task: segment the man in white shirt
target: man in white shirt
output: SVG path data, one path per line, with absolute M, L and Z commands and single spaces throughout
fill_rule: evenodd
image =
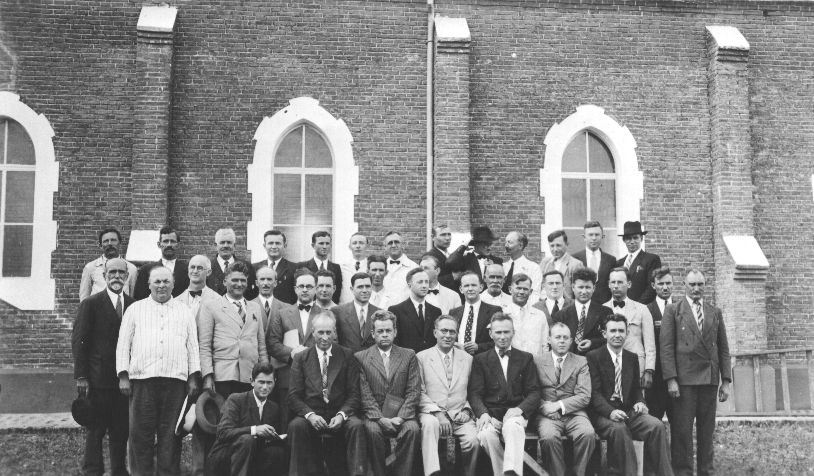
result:
M 370 274 L 372 286 L 370 300 L 371 303 L 380 309 L 387 309 L 391 305 L 397 302 L 388 295 L 387 291 L 384 287 L 384 280 L 387 274 L 387 259 L 382 255 L 371 255 L 368 259 L 368 273 Z
M 267 267 L 274 271 L 275 274 L 274 297 L 283 302 L 289 304 L 296 302 L 296 294 L 294 290 L 294 274 L 296 271 L 296 264 L 285 258 L 285 251 L 287 247 L 286 235 L 281 230 L 271 229 L 264 232 L 263 242 L 267 255 L 265 259 L 252 264 L 255 272 L 263 267 Z
M 612 297 L 608 285 L 608 278 L 611 269 L 615 267 L 616 259 L 613 255 L 607 253 L 600 248 L 602 241 L 605 237 L 602 225 L 597 221 L 589 221 L 584 224 L 583 237 L 585 241 L 585 249 L 579 251 L 574 253 L 573 257 L 578 260 L 585 266 L 597 273 L 597 281 L 594 294 L 592 300 L 599 304 L 606 302 Z
M 615 313 L 624 315 L 627 319 L 627 335 L 624 348 L 637 355 L 641 374 L 641 387 L 646 390 L 651 387 L 655 366 L 657 350 L 654 335 L 654 328 L 651 314 L 646 306 L 629 298 L 627 294 L 630 284 L 629 271 L 625 268 L 620 267 L 612 270 L 609 277 L 609 284 L 612 294 L 612 300 L 605 303 L 606 307 L 612 308 Z
M 426 297 L 426 301 L 442 310 L 442 314 L 448 314 L 450 310 L 461 305 L 461 298 L 456 292 L 440 284 L 438 280 L 438 275 L 439 267 L 437 259 L 433 254 L 425 253 L 422 257 L 419 265 L 421 269 L 425 271 L 429 278 L 429 289 Z
M 531 305 L 535 304 L 542 296 L 541 290 L 542 278 L 541 268 L 538 263 L 534 263 L 525 256 L 524 252 L 528 244 L 528 237 L 524 234 L 518 231 L 512 231 L 506 235 L 505 242 L 505 248 L 506 252 L 509 256 L 509 260 L 503 262 L 503 266 L 505 277 L 502 289 L 503 293 L 509 293 L 513 275 L 521 273 L 527 275 L 532 281 L 534 285 L 529 303 Z
M 107 228 L 98 233 L 98 245 L 103 253 L 100 257 L 88 263 L 84 266 L 80 283 L 79 294 L 79 298 L 80 302 L 88 297 L 101 291 L 106 288 L 106 281 L 104 277 L 104 266 L 107 260 L 114 258 L 120 257 L 119 249 L 121 242 L 121 233 L 115 228 Z M 132 297 L 137 277 L 137 268 L 131 263 L 127 262 L 128 274 L 128 279 L 124 287 L 124 292 Z
M 484 280 L 487 288 L 481 292 L 480 296 L 483 301 L 489 304 L 497 306 L 506 309 L 511 302 L 511 296 L 502 291 L 505 276 L 502 264 L 491 264 L 486 267 L 485 276 Z
M 350 238 L 348 246 L 352 254 L 351 260 L 340 264 L 342 275 L 342 282 L 345 284 L 341 290 L 340 297 L 340 304 L 349 302 L 354 299 L 349 286 L 351 276 L 359 272 L 367 272 L 367 252 L 368 240 L 366 236 L 356 231 Z
M 202 301 L 211 299 L 215 299 L 221 297 L 217 293 L 206 285 L 206 281 L 211 272 L 211 263 L 208 257 L 201 255 L 196 255 L 190 259 L 188 266 L 188 275 L 189 283 L 188 288 L 179 295 L 175 299 L 186 305 L 191 311 L 193 316 L 197 316 Z
M 551 255 L 542 259 L 540 266 L 543 275 L 552 270 L 560 271 L 563 275 L 564 283 L 564 292 L 567 297 L 573 300 L 573 291 L 571 288 L 571 276 L 574 271 L 580 268 L 584 267 L 580 261 L 571 256 L 568 252 L 568 237 L 564 230 L 556 230 L 548 235 L 547 239 Z
M 651 415 L 660 420 L 664 417 L 666 412 L 670 419 L 672 401 L 667 392 L 667 386 L 662 373 L 660 346 L 660 333 L 663 316 L 667 307 L 673 304 L 672 294 L 673 290 L 673 278 L 669 267 L 664 266 L 657 269 L 651 274 L 651 285 L 656 293 L 656 299 L 647 306 L 653 319 L 655 344 L 657 350 L 655 371 L 653 377 L 653 383 L 650 390 L 646 392 L 646 401 Z
M 159 231 L 159 240 L 157 245 L 161 252 L 161 258 L 157 261 L 144 264 L 139 268 L 135 286 L 133 291 L 135 300 L 139 300 L 145 298 L 149 293 L 147 282 L 150 270 L 156 266 L 162 266 L 167 268 L 172 271 L 175 283 L 173 291 L 173 296 L 178 296 L 186 289 L 189 283 L 187 264 L 186 260 L 177 259 L 178 249 L 181 241 L 180 234 L 175 230 L 167 226 L 163 226 Z
M 409 293 L 406 277 L 408 272 L 419 265 L 404 254 L 404 244 L 399 233 L 394 231 L 389 231 L 384 239 L 384 243 L 385 249 L 388 255 L 387 264 L 387 274 L 384 279 L 383 285 L 392 302 L 390 303 L 399 303 L 408 297 Z
M 532 306 L 542 311 L 545 315 L 549 328 L 554 324 L 553 316 L 558 312 L 570 304 L 572 301 L 564 297 L 564 286 L 562 273 L 556 270 L 553 270 L 546 273 L 543 277 L 543 298 Z
M 457 347 L 472 355 L 493 348 L 493 343 L 488 331 L 489 323 L 493 315 L 502 311 L 500 307 L 489 304 L 482 299 L 481 295 L 482 284 L 479 276 L 471 271 L 466 271 L 461 277 L 461 285 L 460 289 L 465 299 L 464 305 L 451 310 L 450 314 L 458 320 L 459 325 L 457 337 Z
M 514 320 L 515 336 L 512 346 L 530 353 L 536 358 L 541 356 L 543 352 L 548 351 L 548 324 L 544 314 L 541 310 L 529 305 L 529 298 L 534 282 L 526 275 L 522 273 L 514 273 L 511 286 L 512 304 L 504 311 Z

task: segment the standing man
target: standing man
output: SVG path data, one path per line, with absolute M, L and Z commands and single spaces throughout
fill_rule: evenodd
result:
M 671 418 L 671 407 L 672 401 L 667 392 L 667 386 L 663 376 L 661 357 L 660 333 L 663 315 L 668 305 L 672 305 L 673 280 L 670 267 L 661 267 L 653 272 L 651 279 L 651 286 L 656 290 L 656 299 L 647 306 L 653 319 L 654 327 L 654 334 L 657 352 L 656 357 L 656 366 L 653 378 L 653 384 L 650 390 L 646 392 L 646 401 L 651 415 L 661 420 L 666 413 Z
M 427 252 L 427 254 L 431 254 L 437 258 L 439 266 L 440 274 L 447 274 L 444 268 L 446 260 L 449 255 L 449 247 L 451 243 L 452 235 L 451 229 L 445 224 L 437 224 L 432 229 L 431 235 L 432 243 L 432 247 Z
M 425 476 L 437 475 L 440 470 L 438 450 L 439 438 L 454 436 L 460 444 L 465 470 L 464 474 L 475 475 L 479 446 L 473 410 L 467 400 L 467 390 L 473 358 L 461 349 L 456 349 L 458 321 L 448 315 L 443 315 L 435 320 L 434 331 L 437 343 L 434 348 L 427 349 L 417 354 L 421 378 L 421 397 L 419 406 L 421 427 L 423 465 Z
M 661 341 L 661 352 L 662 370 L 669 394 L 672 398 L 671 433 L 672 457 L 675 473 L 681 475 L 692 475 L 693 468 L 692 451 L 693 418 L 696 422 L 697 444 L 697 471 L 699 475 L 714 475 L 714 455 L 713 438 L 717 401 L 725 402 L 730 395 L 731 367 L 727 336 L 721 309 L 704 302 L 705 275 L 699 269 L 691 268 L 685 276 L 686 298 L 671 306 L 667 306 L 662 320 Z
M 161 251 L 161 257 L 158 261 L 144 264 L 139 268 L 133 296 L 136 301 L 145 298 L 149 294 L 148 285 L 148 278 L 150 270 L 156 266 L 164 266 L 172 271 L 175 283 L 172 295 L 176 297 L 182 293 L 189 285 L 188 269 L 186 260 L 177 259 L 177 254 L 181 239 L 179 233 L 175 230 L 168 226 L 164 226 L 159 231 L 159 239 L 157 245 Z
M 315 306 L 316 305 L 323 310 L 330 310 L 338 305 L 332 301 L 333 296 L 336 292 L 335 276 L 331 271 L 325 270 L 321 270 L 316 273 L 317 281 Z
M 330 233 L 326 231 L 318 231 L 312 234 L 311 244 L 314 251 L 314 257 L 296 265 L 297 269 L 305 267 L 313 273 L 324 270 L 331 271 L 334 275 L 334 281 L 335 289 L 331 300 L 338 305 L 341 292 L 342 280 L 341 269 L 339 265 L 328 260 L 332 244 L 332 238 Z
M 392 312 L 380 310 L 373 315 L 373 337 L 376 345 L 354 354 L 360 365 L 361 410 L 366 428 L 367 444 L 374 475 L 396 474 L 412 475 L 421 431 L 415 417 L 420 398 L 420 374 L 418 361 L 413 351 L 393 344 L 397 334 L 396 317 Z M 391 472 L 387 471 L 385 465 L 385 452 L 386 438 L 396 438 L 395 459 Z
M 116 369 L 119 379 L 119 388 L 122 394 L 130 397 L 129 418 L 130 469 L 135 475 L 154 474 L 156 459 L 159 474 L 180 474 L 181 440 L 175 434 L 175 423 L 186 394 L 194 399 L 199 392 L 197 380 L 200 374 L 200 359 L 195 318 L 184 304 L 172 298 L 173 281 L 172 274 L 167 268 L 158 266 L 152 269 L 149 276 L 150 297 L 132 304 L 124 314 L 116 349 Z
M 175 298 L 189 308 L 193 316 L 197 317 L 202 301 L 207 300 L 217 299 L 221 296 L 206 285 L 207 279 L 211 272 L 211 263 L 208 257 L 201 255 L 196 255 L 191 258 L 188 264 L 188 288 Z
M 637 356 L 623 348 L 626 339 L 627 321 L 622 314 L 613 314 L 605 324 L 604 334 L 607 344 L 588 353 L 587 358 L 592 381 L 591 385 L 592 391 L 591 405 L 596 433 L 603 439 L 607 440 L 608 470 L 610 474 L 622 474 L 632 476 L 637 474 L 637 461 L 632 439 L 644 441 L 644 474 L 655 474 L 661 476 L 671 476 L 673 472 L 670 463 L 664 426 L 661 421 L 649 415 L 639 386 L 640 376 Z
M 290 470 L 292 475 L 315 475 L 324 473 L 323 460 L 329 475 L 365 476 L 367 469 L 366 437 L 363 424 L 358 415 L 360 404 L 359 375 L 358 363 L 350 350 L 334 343 L 336 339 L 336 321 L 332 313 L 324 311 L 315 317 L 312 324 L 314 345 L 293 357 L 288 403 L 294 417 L 288 426 L 291 448 Z M 333 434 L 335 438 L 327 440 L 319 440 L 321 434 Z
M 261 309 L 263 316 L 262 322 L 264 331 L 267 333 L 269 326 L 269 320 L 273 309 L 279 311 L 279 307 L 287 305 L 274 297 L 273 292 L 277 285 L 276 276 L 276 272 L 271 268 L 262 264 L 259 268 L 255 268 L 256 284 L 259 294 L 252 302 L 257 304 Z
M 646 305 L 652 302 L 655 297 L 655 291 L 650 285 L 650 277 L 653 271 L 661 267 L 661 261 L 658 255 L 644 251 L 642 247 L 644 237 L 648 232 L 642 230 L 641 222 L 636 221 L 632 222 L 625 222 L 622 237 L 628 252 L 627 256 L 617 260 L 616 267 L 626 267 L 630 271 L 631 285 L 628 296 L 632 299 Z
M 442 314 L 448 314 L 450 310 L 461 305 L 461 299 L 458 293 L 440 284 L 438 278 L 439 267 L 437 258 L 429 253 L 427 253 L 421 257 L 420 268 L 426 272 L 429 278 L 429 289 L 426 297 L 426 301 L 442 310 Z
M 475 272 L 467 271 L 461 277 L 461 292 L 465 298 L 464 305 L 451 310 L 450 314 L 458 321 L 457 347 L 471 355 L 488 350 L 493 347 L 493 342 L 488 329 L 492 316 L 501 311 L 501 307 L 492 305 L 484 301 L 481 293 L 482 285 L 479 277 Z
M 211 259 L 212 271 L 206 284 L 220 295 L 224 295 L 227 291 L 224 284 L 225 272 L 229 266 L 237 261 L 240 261 L 247 265 L 250 273 L 248 277 L 246 299 L 253 299 L 256 295 L 254 269 L 249 262 L 241 260 L 235 256 L 235 250 L 236 236 L 234 230 L 230 228 L 222 228 L 217 231 L 215 237 L 215 241 L 217 252 L 214 260 Z
M 393 340 L 397 345 L 418 352 L 436 345 L 433 329 L 435 319 L 441 315 L 440 309 L 426 302 L 426 297 L 429 285 L 429 279 L 428 274 L 417 267 L 408 272 L 406 279 L 409 289 L 409 297 L 399 304 L 391 306 L 388 310 L 397 317 L 399 324 L 399 331 Z
M 556 270 L 553 270 L 546 273 L 543 277 L 543 298 L 532 306 L 544 312 L 549 328 L 554 324 L 553 316 L 562 309 L 570 305 L 573 301 L 564 297 L 564 286 L 562 273 Z
M 511 287 L 512 303 L 504 312 L 512 318 L 514 324 L 516 335 L 513 342 L 514 347 L 529 353 L 536 358 L 549 351 L 548 342 L 549 327 L 543 312 L 529 304 L 533 282 L 528 276 L 522 273 L 514 273 Z
M 296 270 L 295 264 L 285 258 L 285 251 L 287 246 L 286 235 L 281 231 L 273 229 L 264 232 L 264 248 L 267 253 L 267 259 L 252 264 L 255 271 L 265 266 L 275 271 L 276 283 L 274 290 L 274 296 L 284 303 L 293 304 L 297 298 L 294 289 L 294 274 Z
M 503 266 L 505 277 L 504 283 L 502 289 L 503 293 L 510 293 L 510 286 L 512 282 L 512 278 L 515 273 L 521 273 L 527 275 L 534 284 L 534 288 L 530 297 L 530 304 L 535 304 L 540 298 L 541 294 L 540 290 L 542 281 L 542 274 L 540 266 L 527 258 L 524 253 L 528 243 L 528 237 L 524 234 L 518 231 L 512 231 L 506 235 L 505 242 L 505 249 L 510 258 L 508 261 L 503 262 Z
M 387 273 L 383 281 L 383 285 L 392 302 L 396 303 L 400 302 L 408 297 L 409 293 L 406 275 L 412 270 L 419 266 L 404 254 L 403 242 L 399 233 L 394 231 L 390 231 L 385 235 L 384 242 L 385 249 L 388 254 L 387 265 Z
M 381 255 L 373 255 L 368 258 L 368 273 L 370 274 L 372 287 L 371 292 L 370 303 L 381 309 L 387 309 L 391 304 L 395 303 L 387 293 L 383 285 L 387 272 L 386 258 Z
M 461 245 L 452 253 L 448 257 L 445 265 L 446 271 L 453 272 L 457 272 L 472 271 L 479 275 L 482 280 L 485 275 L 485 267 L 491 264 L 502 264 L 502 260 L 491 254 L 491 249 L 492 245 L 498 238 L 492 232 L 489 227 L 483 226 L 472 229 L 472 238 L 468 245 Z
M 573 293 L 571 287 L 573 272 L 583 267 L 582 263 L 567 252 L 568 244 L 568 240 L 567 235 L 564 230 L 556 230 L 548 235 L 547 239 L 551 255 L 543 258 L 540 265 L 541 273 L 545 274 L 553 270 L 559 271 L 563 274 L 564 286 L 564 292 L 567 297 L 573 299 Z
M 478 440 L 490 458 L 494 475 L 522 475 L 525 438 L 525 428 L 540 404 L 540 385 L 532 355 L 511 346 L 514 333 L 512 318 L 497 312 L 492 318 L 489 332 L 494 342 L 494 349 L 475 355 L 468 389 L 470 402 L 477 420 Z M 501 442 L 501 437 L 505 444 L 505 452 Z
M 587 466 L 595 447 L 595 433 L 586 412 L 591 400 L 591 377 L 586 359 L 570 352 L 572 341 L 569 327 L 561 323 L 555 323 L 550 329 L 549 339 L 551 351 L 543 353 L 535 362 L 541 385 L 541 401 L 537 426 L 541 450 L 545 454 L 546 470 L 553 476 L 566 476 L 566 465 L 561 437 L 566 435 L 573 443 L 573 472 L 578 476 L 584 476 Z
M 104 274 L 104 265 L 108 259 L 121 258 L 119 250 L 121 242 L 121 234 L 117 229 L 112 227 L 101 230 L 98 235 L 98 246 L 102 251 L 102 255 L 98 258 L 88 263 L 84 266 L 80 283 L 79 294 L 80 302 L 92 295 L 100 292 L 107 288 L 107 284 Z M 126 294 L 132 296 L 135 285 L 137 273 L 137 268 L 131 263 L 127 262 L 128 277 L 123 289 Z
M 345 303 L 350 302 L 353 298 L 350 288 L 347 284 L 350 280 L 351 276 L 358 272 L 367 272 L 367 251 L 368 241 L 366 236 L 358 232 L 350 236 L 349 244 L 349 248 L 352 254 L 352 260 L 340 264 L 342 275 L 342 280 L 345 284 L 345 287 L 341 289 L 340 298 L 340 303 Z
M 372 328 L 371 317 L 379 308 L 370 303 L 370 298 L 372 286 L 370 274 L 359 272 L 350 277 L 351 290 L 354 297 L 351 302 L 342 304 L 331 310 L 336 317 L 338 340 L 339 345 L 349 348 L 354 353 L 367 348 L 374 344 L 371 332 Z
M 607 302 L 611 297 L 611 293 L 608 284 L 608 280 L 611 269 L 615 267 L 616 259 L 613 255 L 605 252 L 601 249 L 601 243 L 605 236 L 600 222 L 596 221 L 589 221 L 585 223 L 583 236 L 586 248 L 575 253 L 573 257 L 581 262 L 584 266 L 594 270 L 597 274 L 597 282 L 595 291 L 593 297 L 593 301 L 601 304 Z
M 486 285 L 486 289 L 482 291 L 480 295 L 482 300 L 487 303 L 504 309 L 511 304 L 511 296 L 502 290 L 503 285 L 505 278 L 504 270 L 502 265 L 493 264 L 486 267 L 485 277 L 483 281 Z
M 95 409 L 96 421 L 87 430 L 83 468 L 83 474 L 100 476 L 104 473 L 103 450 L 103 437 L 108 433 L 111 470 L 110 474 L 114 476 L 127 476 L 126 453 L 128 430 L 128 398 L 119 392 L 116 371 L 116 345 L 123 313 L 134 300 L 122 292 L 128 277 L 128 263 L 120 258 L 112 258 L 105 263 L 104 276 L 107 282 L 107 289 L 81 301 L 72 334 L 72 346 L 74 362 L 74 375 L 79 396 L 89 398 Z
M 568 326 L 575 337 L 571 351 L 582 356 L 591 350 L 605 345 L 605 339 L 602 333 L 603 322 L 614 312 L 609 308 L 591 301 L 596 275 L 590 268 L 582 268 L 575 271 L 572 277 L 573 281 L 572 287 L 575 301 L 555 314 L 553 318 L 555 322 L 562 322 Z

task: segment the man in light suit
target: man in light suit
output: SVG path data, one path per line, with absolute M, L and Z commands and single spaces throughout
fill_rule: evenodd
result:
M 362 407 L 370 457 L 373 473 L 378 476 L 391 474 L 412 475 L 421 431 L 415 416 L 420 399 L 420 374 L 418 361 L 413 351 L 393 344 L 394 340 L 397 335 L 396 317 L 392 312 L 380 310 L 373 315 L 373 337 L 376 345 L 354 355 L 361 365 L 360 380 Z M 395 459 L 392 468 L 388 471 L 385 465 L 385 450 L 386 438 L 396 438 Z
M 412 270 L 418 267 L 418 264 L 409 258 L 404 252 L 404 244 L 400 234 L 395 231 L 390 231 L 385 235 L 384 242 L 384 246 L 388 255 L 386 263 L 387 268 L 387 272 L 383 280 L 383 285 L 386 293 L 390 298 L 392 303 L 398 303 L 409 297 L 410 291 L 407 279 L 407 274 Z
M 546 273 L 543 277 L 543 295 L 539 301 L 532 306 L 544 312 L 549 328 L 554 324 L 553 316 L 558 312 L 571 304 L 573 300 L 564 297 L 564 286 L 562 273 L 556 270 L 553 270 Z
M 621 267 L 612 269 L 609 279 L 609 285 L 614 299 L 605 303 L 606 307 L 611 307 L 615 313 L 624 315 L 627 319 L 627 336 L 624 348 L 636 354 L 638 358 L 641 374 L 641 387 L 646 390 L 651 389 L 655 368 L 657 349 L 655 342 L 653 321 L 650 312 L 646 306 L 630 299 L 627 295 L 630 284 L 629 271 L 625 268 Z
M 555 314 L 553 318 L 555 322 L 564 322 L 575 336 L 571 351 L 582 356 L 592 350 L 602 347 L 606 342 L 602 332 L 602 326 L 605 320 L 613 314 L 612 310 L 605 306 L 592 302 L 591 298 L 593 293 L 596 276 L 595 272 L 589 268 L 582 268 L 575 271 L 572 277 L 573 281 L 572 287 L 575 299 L 573 303 Z
M 477 419 L 478 437 L 481 445 L 490 458 L 494 475 L 513 474 L 522 475 L 525 438 L 525 428 L 540 404 L 540 385 L 532 355 L 511 346 L 514 333 L 512 319 L 502 313 L 497 313 L 491 317 L 490 335 L 495 343 L 494 349 L 475 355 L 468 389 L 470 403 Z M 505 450 L 501 443 L 501 436 L 505 444 Z
M 616 259 L 613 255 L 605 252 L 600 248 L 604 235 L 604 231 L 599 221 L 589 221 L 584 224 L 584 231 L 583 235 L 586 248 L 573 254 L 573 257 L 581 262 L 584 266 L 593 269 L 597 274 L 597 279 L 596 288 L 593 297 L 593 301 L 600 304 L 607 302 L 611 297 L 611 293 L 608 284 L 608 279 L 611 269 L 615 267 Z
M 111 228 L 102 229 L 98 234 L 98 245 L 102 252 L 101 256 L 87 263 L 83 269 L 80 283 L 79 294 L 79 298 L 80 302 L 90 296 L 106 289 L 107 285 L 104 275 L 104 265 L 107 260 L 114 258 L 121 257 L 119 252 L 122 240 L 121 233 L 115 228 Z M 131 263 L 127 262 L 128 272 L 128 278 L 124 288 L 124 292 L 129 295 L 133 294 L 137 276 L 137 267 Z
M 443 315 L 435 320 L 434 331 L 437 343 L 434 348 L 427 349 L 417 354 L 421 378 L 421 397 L 419 406 L 421 429 L 423 466 L 425 475 L 430 476 L 440 471 L 438 448 L 439 437 L 454 437 L 459 441 L 464 462 L 465 474 L 475 475 L 479 445 L 473 411 L 467 400 L 467 389 L 473 358 L 467 353 L 454 347 L 457 341 L 458 323 L 456 319 L 448 315 Z
M 661 358 L 660 331 L 664 314 L 666 307 L 673 304 L 673 278 L 669 267 L 664 266 L 651 273 L 651 286 L 656 290 L 656 298 L 647 306 L 653 319 L 656 348 L 656 365 L 651 389 L 646 394 L 646 399 L 650 414 L 661 420 L 666 412 L 670 420 L 672 401 L 667 392 L 667 386 L 663 376 Z
M 177 254 L 181 239 L 179 233 L 175 230 L 168 226 L 164 226 L 159 231 L 159 239 L 157 245 L 161 251 L 161 258 L 157 261 L 144 264 L 139 269 L 133 294 L 134 300 L 139 300 L 145 298 L 149 294 L 148 283 L 148 278 L 150 270 L 156 266 L 164 266 L 172 271 L 175 284 L 172 294 L 175 298 L 182 293 L 189 285 L 188 268 L 187 260 L 177 259 Z
M 646 305 L 653 301 L 656 293 L 650 285 L 650 277 L 653 271 L 661 266 L 661 261 L 658 255 L 644 251 L 642 245 L 644 237 L 648 232 L 642 230 L 641 222 L 635 221 L 633 222 L 625 222 L 623 230 L 622 237 L 628 252 L 626 256 L 617 260 L 616 267 L 625 267 L 629 269 L 631 277 L 631 285 L 628 296 L 632 299 Z
M 340 294 L 340 303 L 346 303 L 353 300 L 353 295 L 349 286 L 350 278 L 355 274 L 359 272 L 367 272 L 367 253 L 368 239 L 364 234 L 357 232 L 350 236 L 348 248 L 351 252 L 352 256 L 350 260 L 340 264 L 342 275 L 342 282 L 345 284 Z
M 277 284 L 276 273 L 273 269 L 263 264 L 263 265 L 255 269 L 256 283 L 259 295 L 251 301 L 257 304 L 263 312 L 263 327 L 268 335 L 269 322 L 272 312 L 279 312 L 280 307 L 288 306 L 288 304 L 282 302 L 274 296 L 273 292 Z
M 295 268 L 306 268 L 314 273 L 324 270 L 331 271 L 335 277 L 334 281 L 335 289 L 332 296 L 332 301 L 338 305 L 340 299 L 342 283 L 342 273 L 339 265 L 329 260 L 332 244 L 332 238 L 330 233 L 326 231 L 318 231 L 312 234 L 311 245 L 314 251 L 314 256 L 308 260 L 297 264 Z
M 691 475 L 693 470 L 692 453 L 692 441 L 693 419 L 695 419 L 698 445 L 697 468 L 699 476 L 714 474 L 714 455 L 713 438 L 717 401 L 724 402 L 729 398 L 732 379 L 730 357 L 725 326 L 721 310 L 704 301 L 705 275 L 698 269 L 690 269 L 685 276 L 686 298 L 671 306 L 667 306 L 662 320 L 661 339 L 661 354 L 662 370 L 669 394 L 673 399 L 671 421 L 671 440 L 673 464 L 676 475 Z
M 461 291 L 465 299 L 464 305 L 451 310 L 450 314 L 458 321 L 459 325 L 457 336 L 457 347 L 462 349 L 471 355 L 491 349 L 494 345 L 488 329 L 491 318 L 494 314 L 501 311 L 500 307 L 484 302 L 481 297 L 482 282 L 479 276 L 470 270 L 461 275 Z
M 358 363 L 349 349 L 334 344 L 336 339 L 336 321 L 332 313 L 324 311 L 313 319 L 312 332 L 315 345 L 293 357 L 288 398 L 289 407 L 295 416 L 288 426 L 291 448 L 290 475 L 319 475 L 326 471 L 330 475 L 364 476 L 367 471 L 367 457 L 364 425 L 358 416 L 360 403 Z M 320 443 L 320 434 L 333 434 L 335 438 Z
M 564 230 L 556 230 L 548 235 L 547 239 L 551 255 L 543 258 L 540 264 L 541 272 L 544 275 L 553 269 L 559 271 L 563 274 L 564 286 L 564 292 L 567 297 L 573 299 L 574 295 L 571 286 L 573 272 L 584 267 L 582 263 L 567 252 L 568 244 L 568 240 L 567 235 Z
M 291 304 L 295 303 L 297 299 L 294 289 L 294 274 L 296 270 L 295 264 L 285 258 L 284 254 L 287 246 L 287 240 L 285 234 L 281 231 L 272 229 L 264 232 L 264 247 L 267 253 L 267 259 L 252 264 L 255 271 L 265 266 L 275 271 L 276 280 L 276 284 L 274 288 L 274 297 L 284 303 Z
M 441 315 L 440 309 L 426 302 L 426 296 L 428 292 L 429 280 L 428 274 L 419 268 L 414 268 L 406 275 L 410 293 L 409 298 L 398 304 L 387 309 L 398 317 L 399 329 L 394 341 L 396 345 L 418 352 L 436 345 L 435 338 L 433 334 L 433 324 L 435 319 Z
M 233 229 L 229 228 L 224 228 L 217 231 L 215 237 L 215 243 L 217 251 L 215 258 L 211 260 L 211 273 L 206 284 L 220 295 L 226 294 L 226 288 L 224 284 L 225 270 L 233 263 L 240 261 L 247 265 L 249 272 L 247 279 L 247 285 L 244 297 L 249 300 L 254 298 L 256 294 L 255 289 L 255 282 L 254 269 L 249 262 L 239 259 L 235 254 L 236 235 Z
M 221 296 L 211 288 L 206 285 L 207 280 L 211 272 L 211 263 L 208 257 L 201 255 L 195 255 L 190 259 L 187 267 L 188 271 L 188 288 L 175 298 L 189 308 L 193 316 L 197 316 L 202 302 L 208 300 L 219 299 Z
M 529 299 L 529 304 L 533 305 L 541 299 L 541 295 L 542 273 L 539 264 L 532 261 L 526 257 L 524 253 L 528 243 L 528 238 L 525 234 L 518 231 L 512 231 L 506 235 L 504 248 L 509 256 L 509 260 L 503 262 L 502 265 L 504 270 L 505 278 L 502 290 L 505 293 L 510 293 L 510 288 L 514 274 L 526 274 L 531 280 L 534 286 L 532 290 L 532 294 Z
M 370 275 L 364 272 L 357 272 L 349 280 L 354 301 L 337 306 L 330 311 L 336 316 L 338 344 L 348 348 L 354 353 L 367 348 L 374 344 L 371 332 L 371 323 L 372 315 L 380 309 L 369 302 L 372 287 Z
M 572 341 L 569 328 L 562 323 L 556 323 L 551 327 L 549 338 L 551 352 L 547 352 L 535 361 L 541 385 L 541 402 L 536 426 L 545 463 L 544 468 L 553 476 L 564 476 L 566 472 L 566 465 L 562 443 L 560 437 L 566 434 L 574 444 L 572 471 L 578 476 L 584 475 L 595 446 L 595 434 L 586 411 L 591 399 L 591 378 L 586 359 L 570 352 Z

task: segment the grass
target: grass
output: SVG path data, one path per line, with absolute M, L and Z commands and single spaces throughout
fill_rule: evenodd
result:
M 814 423 L 776 422 L 742 423 L 727 422 L 719 424 L 715 437 L 716 465 L 719 475 L 814 475 Z M 84 445 L 84 430 L 28 430 L 24 431 L 11 431 L 0 433 L 0 476 L 21 475 L 81 475 L 81 463 Z M 190 475 L 190 443 L 185 439 L 182 456 L 182 474 Z

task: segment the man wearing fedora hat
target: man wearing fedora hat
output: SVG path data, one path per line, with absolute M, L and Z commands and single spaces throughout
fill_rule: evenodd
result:
M 646 305 L 650 304 L 655 298 L 656 294 L 654 289 L 650 286 L 650 277 L 653 271 L 661 267 L 661 261 L 658 255 L 644 251 L 642 245 L 644 237 L 648 232 L 643 230 L 640 221 L 629 221 L 624 224 L 621 236 L 629 254 L 617 260 L 616 267 L 626 267 L 629 271 L 631 285 L 628 291 L 628 298 Z
M 472 229 L 472 238 L 467 245 L 461 245 L 454 251 L 448 257 L 444 267 L 444 272 L 455 273 L 455 272 L 462 273 L 466 271 L 471 271 L 477 274 L 483 280 L 486 267 L 492 264 L 502 264 L 502 259 L 491 254 L 491 250 L 492 244 L 499 238 L 486 226 L 479 226 Z M 460 287 L 460 279 L 456 279 L 456 289 Z

